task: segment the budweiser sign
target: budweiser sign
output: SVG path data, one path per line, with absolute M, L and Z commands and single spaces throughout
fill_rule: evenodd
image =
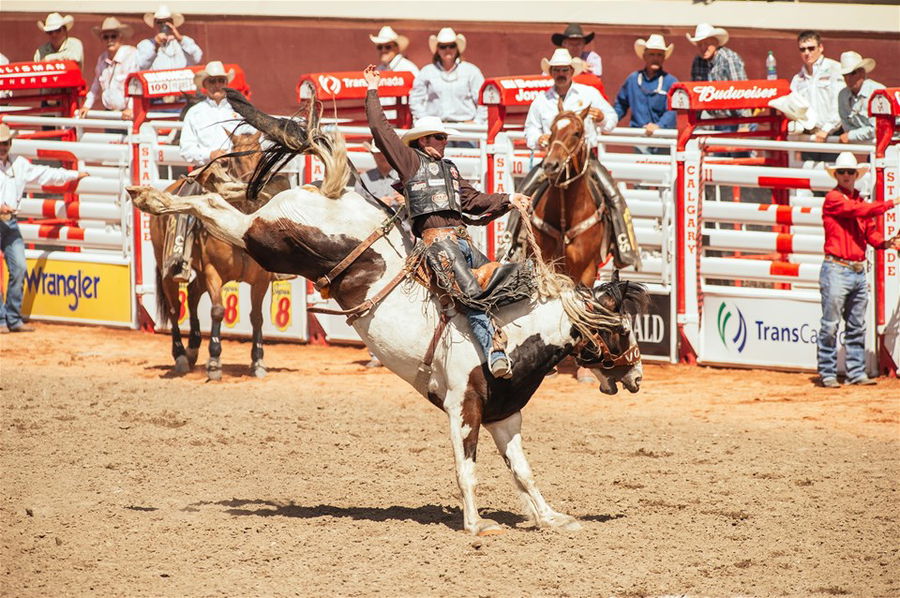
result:
M 674 84 L 670 91 L 670 108 L 692 110 L 720 110 L 766 108 L 770 100 L 790 93 L 788 82 L 784 80 L 751 80 L 749 81 L 736 81 L 682 82 Z
M 722 100 L 743 99 L 747 98 L 768 100 L 780 95 L 778 88 L 771 87 L 763 88 L 756 86 L 749 89 L 736 88 L 733 84 L 724 89 L 717 88 L 711 85 L 707 85 L 694 88 L 698 95 L 698 102 L 706 102 Z

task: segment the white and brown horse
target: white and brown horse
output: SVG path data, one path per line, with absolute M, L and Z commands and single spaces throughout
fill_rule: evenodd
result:
M 462 496 L 465 530 L 480 534 L 501 531 L 498 522 L 480 518 L 475 501 L 475 459 L 480 427 L 487 428 L 512 474 L 530 520 L 540 527 L 578 529 L 578 521 L 551 508 L 539 491 L 522 447 L 521 412 L 550 370 L 567 355 L 574 353 L 578 362 L 592 368 L 604 393 L 616 393 L 618 382 L 634 393 L 641 384 L 642 366 L 628 315 L 646 305 L 646 290 L 625 282 L 613 282 L 594 291 L 575 287 L 569 278 L 550 274 L 557 291 L 499 309 L 495 317 L 507 335 L 513 375 L 510 380 L 492 378 L 463 315 L 455 314 L 435 345 L 432 340 L 441 318 L 441 304 L 425 287 L 408 280 L 386 294 L 380 293 L 393 279 L 404 276 L 409 248 L 398 228 L 388 228 L 330 283 L 330 295 L 348 311 L 374 297 L 378 299 L 353 322 L 354 329 L 380 361 L 447 414 L 458 482 Z M 136 207 L 151 214 L 190 213 L 199 218 L 210 233 L 246 251 L 268 270 L 294 273 L 315 281 L 334 268 L 386 222 L 385 213 L 353 192 L 343 190 L 347 177 L 342 140 L 337 138 L 333 155 L 320 155 L 329 167 L 321 191 L 308 186 L 281 192 L 254 214 L 242 214 L 216 194 L 180 198 L 145 186 L 128 188 Z M 431 368 L 422 367 L 431 344 L 434 348 Z

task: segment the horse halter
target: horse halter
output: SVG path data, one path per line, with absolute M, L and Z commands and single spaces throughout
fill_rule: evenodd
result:
M 557 145 L 561 146 L 566 157 L 555 179 L 551 181 L 553 185 L 559 188 L 565 189 L 572 183 L 583 176 L 586 172 L 589 164 L 589 148 L 586 142 L 584 122 L 576 113 L 569 111 L 564 112 L 559 112 L 551 124 L 551 130 L 554 130 L 554 138 L 556 131 L 553 126 L 563 117 L 572 119 L 576 119 L 582 123 L 582 135 L 576 143 L 572 147 L 559 139 L 552 138 L 548 150 L 548 155 L 553 147 Z M 563 175 L 569 176 L 572 163 L 576 156 L 582 157 L 582 168 L 572 176 L 564 180 L 560 180 Z
M 573 350 L 573 358 L 579 366 L 588 367 L 599 364 L 602 369 L 612 369 L 619 366 L 633 366 L 640 362 L 641 358 L 640 349 L 636 343 L 632 343 L 623 352 L 614 355 L 598 331 L 586 338 L 582 337 L 576 344 Z

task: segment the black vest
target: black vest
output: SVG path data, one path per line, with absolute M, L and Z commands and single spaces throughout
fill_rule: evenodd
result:
M 461 178 L 457 167 L 450 161 L 446 159 L 435 160 L 423 152 L 416 150 L 420 163 L 418 170 L 413 175 L 404 185 L 404 193 L 406 197 L 409 215 L 411 219 L 421 216 L 442 211 L 451 211 L 461 214 L 460 193 L 460 182 Z

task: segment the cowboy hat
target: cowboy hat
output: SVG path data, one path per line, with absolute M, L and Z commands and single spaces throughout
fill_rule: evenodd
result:
M 65 27 L 67 31 L 71 29 L 74 23 L 74 17 L 70 15 L 63 17 L 59 12 L 49 13 L 45 21 L 37 21 L 38 28 L 45 32 L 50 32 Z
M 640 39 L 636 40 L 634 47 L 635 51 L 640 58 L 643 58 L 644 51 L 647 49 L 656 50 L 660 50 L 665 52 L 665 59 L 668 59 L 674 49 L 674 43 L 666 45 L 665 40 L 662 35 L 656 34 L 652 34 L 646 39 L 648 40 Z
M 176 28 L 181 26 L 185 21 L 184 16 L 180 13 L 172 13 L 168 6 L 164 5 L 160 5 L 159 9 L 154 13 L 145 13 L 143 17 L 144 22 L 151 28 L 155 27 L 155 21 L 162 20 L 172 19 L 173 23 Z
M 457 34 L 451 27 L 445 27 L 440 30 L 436 37 L 434 34 L 429 37 L 429 47 L 433 55 L 437 50 L 437 45 L 441 43 L 445 44 L 450 43 L 456 43 L 459 54 L 462 54 L 465 50 L 467 42 L 465 36 L 461 34 Z
M 865 163 L 858 163 L 855 156 L 849 152 L 841 152 L 833 165 L 826 165 L 825 168 L 831 177 L 835 179 L 835 171 L 841 169 L 855 169 L 860 176 L 865 174 L 870 168 L 869 164 Z
M 432 134 L 439 134 L 454 135 L 459 134 L 459 131 L 448 127 L 443 123 L 439 117 L 433 116 L 425 116 L 415 121 L 414 126 L 410 129 L 401 137 L 401 141 L 408 146 L 417 139 Z
M 207 63 L 203 70 L 197 72 L 194 76 L 194 83 L 199 91 L 202 87 L 206 79 L 212 77 L 226 77 L 229 83 L 235 78 L 235 69 L 229 69 L 226 73 L 223 63 L 220 61 L 212 61 Z
M 553 44 L 557 46 L 561 46 L 564 39 L 571 38 L 583 38 L 585 43 L 588 44 L 593 40 L 595 33 L 593 32 L 586 35 L 579 24 L 572 23 L 567 26 L 564 32 L 552 34 L 551 39 Z
M 872 72 L 876 65 L 876 61 L 871 58 L 864 58 L 858 53 L 854 51 L 846 51 L 841 54 L 840 61 L 842 75 L 846 75 L 851 73 L 861 67 L 864 68 L 866 73 Z
M 133 28 L 129 25 L 121 23 L 116 17 L 106 17 L 100 27 L 96 26 L 92 27 L 93 33 L 99 37 L 103 31 L 117 30 L 122 38 L 130 38 L 133 33 Z
M 541 70 L 545 75 L 549 75 L 550 66 L 569 66 L 573 68 L 574 72 L 573 77 L 579 75 L 584 69 L 584 62 L 579 58 L 573 58 L 565 48 L 557 48 L 550 59 L 543 58 L 541 62 Z
M 729 34 L 725 29 L 713 26 L 707 23 L 702 23 L 697 25 L 693 36 L 686 34 L 686 38 L 692 43 L 696 43 L 710 37 L 716 37 L 720 46 L 726 45 L 729 39 Z
M 16 136 L 17 132 L 10 129 L 8 125 L 4 123 L 0 123 L 0 142 L 5 142 L 10 140 Z
M 376 35 L 369 35 L 371 41 L 375 44 L 384 44 L 392 42 L 396 42 L 399 48 L 399 52 L 403 53 L 409 45 L 409 41 L 408 37 L 398 34 L 389 26 L 383 26 Z
M 788 120 L 797 122 L 801 130 L 813 129 L 816 120 L 811 112 L 809 102 L 803 95 L 796 93 L 791 93 L 768 101 L 768 106 L 781 112 Z

